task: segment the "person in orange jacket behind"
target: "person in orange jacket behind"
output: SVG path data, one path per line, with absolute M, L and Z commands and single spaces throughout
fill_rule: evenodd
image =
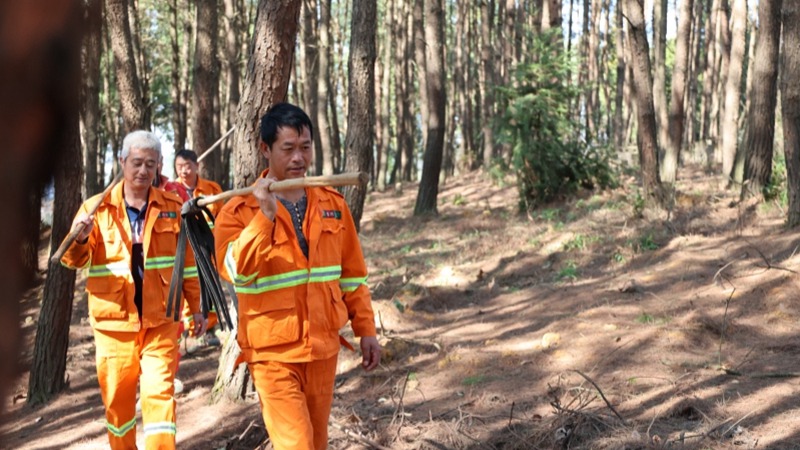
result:
M 73 222 L 73 230 L 83 223 L 84 228 L 62 258 L 62 264 L 70 268 L 88 268 L 86 287 L 89 297 L 89 315 L 95 338 L 97 373 L 106 414 L 107 435 L 112 449 L 136 449 L 136 427 L 135 408 L 137 382 L 141 389 L 142 413 L 146 449 L 174 449 L 176 429 L 173 379 L 176 369 L 178 323 L 166 314 L 166 304 L 179 235 L 181 202 L 177 195 L 156 189 L 152 185 L 161 155 L 160 142 L 152 133 L 140 129 L 125 136 L 120 157 L 123 180 L 106 196 L 94 214 L 90 215 L 88 210 L 100 199 L 98 195 L 84 203 Z M 192 250 L 187 246 L 183 295 L 194 315 L 197 334 L 203 333 L 206 323 L 199 309 L 200 290 Z
M 180 184 L 181 188 L 186 192 L 189 198 L 195 198 L 203 196 L 209 196 L 221 193 L 223 189 L 216 182 L 199 177 L 199 169 L 198 156 L 194 151 L 187 149 L 182 149 L 175 153 L 174 166 L 175 172 L 177 179 L 172 182 Z M 215 311 L 208 311 L 208 329 L 212 330 L 217 323 L 218 319 Z M 188 308 L 185 308 L 183 314 L 185 327 L 189 330 L 192 330 L 192 317 Z M 222 206 L 223 202 L 219 201 L 206 206 L 215 218 L 219 210 Z M 204 341 L 211 345 L 220 345 L 219 338 L 209 332 Z M 213 222 L 209 222 L 209 227 L 213 229 Z
M 238 299 L 238 341 L 259 395 L 263 418 L 275 450 L 321 450 L 327 447 L 329 414 L 331 409 L 339 348 L 347 343 L 339 335 L 339 331 L 349 320 L 356 336 L 360 338 L 363 368 L 369 372 L 379 365 L 381 356 L 369 290 L 366 283 L 367 270 L 351 213 L 342 195 L 332 188 L 310 188 L 271 193 L 268 186 L 275 181 L 304 177 L 313 156 L 312 123 L 304 111 L 293 105 L 282 103 L 274 106 L 262 117 L 260 151 L 269 161 L 270 168 L 256 181 L 253 195 L 232 198 L 220 211 L 214 233 L 218 267 L 225 267 L 221 274 L 234 283 Z

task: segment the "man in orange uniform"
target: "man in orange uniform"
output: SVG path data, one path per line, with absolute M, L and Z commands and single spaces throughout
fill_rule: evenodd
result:
M 263 418 L 275 450 L 319 450 L 327 448 L 328 428 L 340 341 L 339 331 L 349 320 L 356 336 L 360 337 L 363 368 L 369 371 L 380 365 L 381 348 L 377 340 L 370 294 L 366 283 L 367 271 L 352 216 L 342 196 L 332 188 L 310 188 L 271 193 L 268 186 L 275 181 L 304 177 L 313 156 L 312 124 L 306 113 L 296 106 L 283 103 L 274 106 L 262 117 L 260 151 L 269 160 L 270 168 L 256 181 L 254 195 L 232 198 L 220 211 L 215 230 L 218 266 L 227 269 L 224 275 L 235 284 L 238 298 L 238 340 L 259 394 Z
M 174 165 L 175 171 L 178 181 L 186 191 L 190 198 L 196 198 L 202 196 L 209 196 L 221 193 L 222 189 L 219 184 L 213 181 L 199 177 L 199 166 L 197 154 L 193 150 L 184 149 L 176 152 Z M 222 200 L 206 206 L 215 217 L 222 206 Z
M 176 368 L 178 323 L 166 316 L 166 304 L 179 234 L 181 202 L 177 195 L 156 189 L 152 185 L 161 155 L 160 142 L 152 133 L 139 130 L 125 136 L 120 157 L 123 179 L 104 199 L 95 213 L 89 216 L 89 209 L 100 199 L 97 195 L 83 204 L 73 223 L 73 230 L 81 223 L 85 226 L 62 259 L 62 264 L 71 268 L 89 268 L 86 289 L 89 295 L 89 314 L 95 337 L 97 372 L 106 414 L 108 436 L 112 449 L 136 449 L 135 417 L 136 387 L 140 383 L 146 449 L 175 449 L 175 406 L 173 380 Z M 194 315 L 197 333 L 202 334 L 206 324 L 199 309 L 199 285 L 193 255 L 187 246 L 185 277 L 183 292 Z
M 187 192 L 189 198 L 196 198 L 202 196 L 209 196 L 218 194 L 222 192 L 220 185 L 213 181 L 199 177 L 199 169 L 198 156 L 193 150 L 183 149 L 175 153 L 174 167 L 177 178 L 175 182 L 180 183 L 181 187 Z M 209 311 L 208 316 L 208 329 L 212 330 L 217 323 L 218 319 L 215 311 Z M 184 321 L 187 329 L 192 329 L 192 317 L 188 307 L 183 310 Z M 220 201 L 206 206 L 215 218 L 224 202 Z M 204 337 L 206 343 L 213 345 L 220 345 L 219 338 L 210 333 Z M 209 221 L 209 227 L 213 229 L 214 224 Z

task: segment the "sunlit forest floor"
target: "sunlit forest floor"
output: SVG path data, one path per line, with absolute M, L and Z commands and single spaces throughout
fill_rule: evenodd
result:
M 416 185 L 405 184 L 367 198 L 361 232 L 385 356 L 381 369 L 366 375 L 358 368 L 359 356 L 343 350 L 331 423 L 330 449 L 390 448 L 395 449 L 724 449 L 731 448 L 800 449 L 800 305 L 797 300 L 800 234 L 783 227 L 784 212 L 777 202 L 760 205 L 738 203 L 735 192 L 719 190 L 720 178 L 696 167 L 683 169 L 671 211 L 643 209 L 634 178 L 623 178 L 619 189 L 586 194 L 519 215 L 513 179 L 493 180 L 480 172 L 449 179 L 441 186 L 438 217 L 413 218 Z M 14 398 L 4 399 L 11 413 L 2 429 L 13 449 L 106 448 L 103 413 L 94 368 L 94 352 L 81 284 L 77 290 L 68 360 L 69 390 L 42 408 L 25 406 L 26 374 L 17 382 Z M 178 448 L 237 449 L 270 448 L 256 402 L 208 404 L 219 353 L 216 347 L 201 347 L 183 358 L 178 376 L 186 387 L 178 399 Z M 25 300 L 23 323 L 29 341 L 22 358 L 29 365 L 40 294 L 37 290 Z

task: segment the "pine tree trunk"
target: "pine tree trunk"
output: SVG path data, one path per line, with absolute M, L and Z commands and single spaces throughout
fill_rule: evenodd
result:
M 761 196 L 763 188 L 769 184 L 772 170 L 772 160 L 777 92 L 778 57 L 781 28 L 780 16 L 782 0 L 760 0 L 758 5 L 759 27 L 754 60 L 754 79 L 760 81 L 753 85 L 753 95 L 748 113 L 747 140 L 744 147 L 745 155 L 745 165 L 744 182 L 742 186 L 742 197 Z
M 678 34 L 676 46 L 675 63 L 672 80 L 672 92 L 669 110 L 669 139 L 664 159 L 662 174 L 662 182 L 672 185 L 676 180 L 677 168 L 680 158 L 685 122 L 685 91 L 690 59 L 690 53 L 689 49 L 692 21 L 693 0 L 681 0 Z
M 171 82 L 170 90 L 172 105 L 172 114 L 171 119 L 174 137 L 173 142 L 174 148 L 178 150 L 186 148 L 187 141 L 186 128 L 186 124 L 182 120 L 182 112 L 185 108 L 183 96 L 183 90 L 181 86 L 181 67 L 182 65 L 180 39 L 181 34 L 180 31 L 182 23 L 179 18 L 179 9 L 178 0 L 170 0 L 168 6 L 170 25 L 170 40 L 171 60 L 172 64 L 170 68 Z M 185 35 L 183 39 L 189 39 Z
M 376 56 L 376 31 L 377 7 L 376 0 L 364 0 L 353 3 L 348 72 L 349 76 L 348 91 L 348 130 L 345 147 L 346 154 L 345 171 L 371 173 L 373 162 L 373 132 L 375 128 L 375 76 L 374 72 Z M 356 186 L 349 186 L 344 189 L 344 194 L 352 214 L 357 229 L 360 229 L 360 222 L 367 191 L 367 184 Z
M 794 1 L 785 0 L 783 4 L 782 18 L 783 26 L 783 48 L 781 86 L 782 114 L 784 139 L 784 147 L 787 170 L 787 180 L 788 202 L 787 223 L 791 228 L 800 225 L 800 84 L 796 82 L 800 77 L 800 4 Z
M 715 80 L 714 92 L 712 98 L 711 120 L 714 127 L 712 131 L 712 137 L 717 143 L 719 142 L 722 108 L 724 104 L 724 89 L 727 83 L 727 76 L 729 71 L 730 49 L 729 6 L 728 0 L 720 0 L 720 5 L 716 24 L 718 28 L 717 41 L 717 61 L 716 70 L 719 75 Z M 722 161 L 722 155 L 717 144 L 716 156 L 716 160 L 721 163 Z
M 251 185 L 266 166 L 264 159 L 258 151 L 260 118 L 272 105 L 285 100 L 288 88 L 298 26 L 300 7 L 299 2 L 288 0 L 275 1 L 259 0 L 254 33 L 251 47 L 253 51 L 249 58 L 245 80 L 243 98 L 239 105 L 237 117 L 233 160 L 234 186 L 239 188 Z M 280 23 L 281 27 L 274 27 L 275 23 Z
M 445 90 L 443 8 L 441 0 L 425 0 L 425 9 L 426 73 L 428 93 L 426 97 L 429 103 L 429 113 L 427 127 L 427 138 L 423 160 L 423 168 L 414 212 L 416 216 L 432 213 L 436 215 L 439 180 L 443 155 L 445 124 L 445 111 L 446 99 Z
M 239 39 L 243 25 L 240 20 L 241 8 L 238 0 L 224 0 L 223 28 L 225 35 L 225 41 L 223 42 L 224 68 L 227 78 L 227 103 L 224 128 L 226 132 L 235 126 L 236 116 L 241 93 L 241 77 L 238 51 L 240 44 Z M 229 172 L 232 145 L 230 144 L 233 140 L 227 138 L 221 147 L 223 175 L 217 180 L 225 190 L 230 185 Z
M 703 100 L 701 103 L 702 112 L 700 116 L 701 124 L 701 139 L 704 140 L 710 139 L 711 133 L 711 109 L 713 92 L 718 74 L 716 70 L 717 50 L 717 43 L 716 34 L 717 28 L 716 21 L 718 16 L 717 11 L 719 7 L 719 0 L 711 0 L 710 6 L 707 12 L 707 18 L 705 30 L 706 42 L 706 60 L 703 78 Z
M 395 47 L 394 33 L 392 33 L 392 27 L 394 22 L 393 15 L 394 6 L 391 0 L 386 7 L 386 14 L 389 19 L 383 22 L 387 24 L 384 40 L 385 40 L 382 52 L 382 69 L 380 73 L 381 86 L 379 98 L 382 100 L 378 107 L 380 119 L 380 140 L 376 163 L 377 181 L 374 185 L 379 191 L 383 191 L 386 187 L 389 157 L 390 154 L 389 149 L 391 138 L 391 122 L 390 118 L 391 102 L 390 82 L 392 73 L 391 66 L 392 51 Z
M 402 179 L 403 156 L 406 152 L 405 147 L 407 140 L 406 136 L 409 132 L 405 126 L 406 122 L 405 117 L 408 104 L 407 100 L 408 96 L 407 87 L 405 82 L 407 70 L 407 58 L 403 57 L 407 54 L 408 40 L 406 29 L 407 13 L 405 9 L 406 2 L 395 0 L 394 4 L 392 25 L 394 30 L 396 47 L 394 53 L 394 75 L 395 121 L 396 125 L 395 140 L 395 151 L 392 170 L 390 174 L 389 182 L 393 185 Z
M 69 330 L 71 319 L 76 272 L 61 266 L 60 262 L 49 263 L 47 279 L 44 287 L 41 311 L 39 317 L 29 380 L 28 403 L 39 404 L 47 401 L 66 387 L 66 360 L 69 341 Z M 59 146 L 64 152 L 55 174 L 55 194 L 54 203 L 62 211 L 76 212 L 81 204 L 82 172 L 81 149 L 79 135 L 79 112 L 74 111 L 63 126 Z M 58 245 L 69 232 L 72 222 L 72 214 L 54 214 L 51 238 L 51 253 L 57 249 Z
M 217 124 L 214 99 L 219 90 L 219 81 L 220 67 L 218 55 L 219 11 L 217 0 L 195 0 L 196 6 L 196 27 L 197 31 L 193 67 L 191 109 L 192 144 L 197 154 L 203 154 L 218 140 L 220 133 Z M 200 163 L 200 173 L 202 177 L 214 180 L 221 179 L 224 171 L 221 165 L 222 160 L 220 151 L 216 150 L 204 158 Z
M 320 137 L 320 143 L 323 155 L 322 173 L 326 175 L 334 174 L 334 157 L 328 108 L 330 91 L 330 80 L 333 75 L 330 62 L 331 52 L 330 24 L 331 20 L 331 0 L 320 0 L 319 5 L 320 16 L 318 25 L 319 39 L 318 59 L 319 69 L 317 76 L 317 90 L 319 98 L 316 120 L 316 128 Z
M 722 176 L 729 181 L 733 173 L 734 160 L 736 155 L 739 136 L 738 122 L 741 102 L 741 82 L 745 48 L 745 32 L 747 9 L 747 0 L 734 0 L 732 13 L 731 56 L 724 98 L 724 106 L 722 110 L 722 117 L 720 127 L 720 137 L 722 157 Z
M 102 120 L 100 106 L 100 84 L 102 80 L 101 73 L 103 0 L 88 0 L 85 5 L 84 27 L 85 31 L 82 48 L 82 63 L 84 74 L 81 78 L 81 106 L 80 110 L 82 127 L 83 155 L 83 165 L 86 171 L 83 187 L 83 195 L 85 199 L 103 190 L 102 172 L 98 173 L 99 161 L 98 154 L 100 146 L 100 137 Z
M 624 14 L 629 23 L 632 60 L 634 71 L 634 77 L 638 115 L 638 138 L 640 169 L 645 201 L 649 203 L 661 203 L 661 185 L 659 177 L 657 151 L 657 132 L 653 102 L 651 70 L 649 56 L 649 46 L 647 40 L 642 0 L 623 0 Z
M 482 76 L 480 88 L 482 92 L 482 132 L 483 136 L 482 155 L 482 164 L 484 169 L 490 169 L 494 146 L 494 139 L 492 121 L 494 115 L 492 109 L 494 105 L 493 85 L 494 73 L 492 69 L 492 64 L 491 57 L 493 49 L 493 43 L 491 37 L 491 30 L 493 2 L 492 0 L 481 1 L 481 38 L 482 42 L 481 57 Z
M 616 75 L 615 103 L 613 124 L 614 134 L 614 143 L 619 151 L 621 150 L 626 141 L 626 130 L 624 117 L 625 93 L 627 65 L 626 54 L 625 48 L 628 41 L 625 35 L 624 30 L 622 10 L 622 6 L 621 2 L 617 2 L 615 17 L 616 29 L 616 54 L 617 60 Z
M 317 9 L 317 0 L 304 0 L 301 15 L 301 36 L 300 47 L 301 53 L 298 64 L 302 76 L 303 84 L 304 109 L 309 116 L 314 118 L 318 117 L 319 100 L 318 96 L 319 62 L 316 13 Z M 323 148 L 318 127 L 313 137 L 314 141 L 314 175 L 322 175 L 324 161 Z
M 130 27 L 128 0 L 107 0 L 107 17 L 113 55 L 121 112 L 124 124 L 123 134 L 128 132 L 146 127 L 146 111 L 142 89 L 137 71 L 132 35 Z
M 656 110 L 656 120 L 658 128 L 658 138 L 659 152 L 663 155 L 666 151 L 667 145 L 669 141 L 668 126 L 669 122 L 668 115 L 668 106 L 666 92 L 666 42 L 667 20 L 667 0 L 654 0 L 653 14 L 654 56 L 654 106 Z
M 418 90 L 417 104 L 419 109 L 419 127 L 414 127 L 420 131 L 422 144 L 426 143 L 428 129 L 427 127 L 429 112 L 429 103 L 427 98 L 428 92 L 427 88 L 426 51 L 427 44 L 425 33 L 425 23 L 426 17 L 424 13 L 425 5 L 425 0 L 414 0 L 412 13 L 413 21 L 413 30 L 412 34 L 414 41 L 414 78 L 417 84 Z

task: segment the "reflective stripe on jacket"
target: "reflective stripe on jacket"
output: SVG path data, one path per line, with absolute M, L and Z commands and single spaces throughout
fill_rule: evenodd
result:
M 141 322 L 134 301 L 135 288 L 131 270 L 131 229 L 123 197 L 123 181 L 116 186 L 104 200 L 94 215 L 94 226 L 85 245 L 75 242 L 62 257 L 62 265 L 71 268 L 88 268 L 86 287 L 89 297 L 89 314 L 92 326 L 100 330 L 117 331 L 137 331 L 142 327 L 151 328 L 173 320 L 166 316 L 166 301 L 173 270 L 180 223 L 180 211 L 182 203 L 177 195 L 150 187 L 142 240 L 144 250 L 143 305 Z M 192 312 L 199 312 L 200 291 L 194 257 L 188 244 L 183 292 Z M 88 213 L 90 206 L 95 204 L 100 197 L 96 195 L 83 204 L 79 213 Z
M 370 295 L 366 282 L 367 271 L 354 223 L 344 198 L 335 190 L 327 188 L 306 188 L 308 203 L 303 230 L 309 244 L 309 258 L 305 257 L 299 246 L 290 215 L 280 202 L 274 222 L 267 219 L 261 212 L 254 196 L 236 197 L 228 201 L 219 214 L 214 232 L 218 268 L 223 277 L 234 283 L 239 302 L 239 324 L 238 339 L 245 360 L 295 362 L 325 359 L 339 353 L 339 331 L 349 320 L 356 336 L 376 336 L 376 331 Z

